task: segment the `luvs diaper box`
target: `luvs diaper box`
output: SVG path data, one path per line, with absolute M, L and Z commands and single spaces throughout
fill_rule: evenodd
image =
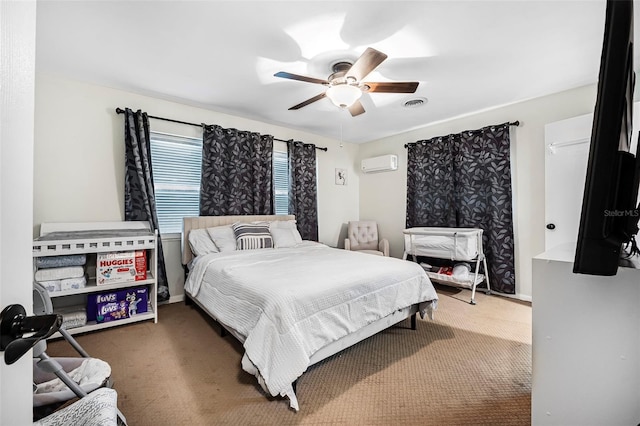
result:
M 148 290 L 146 286 L 140 287 L 129 288 L 116 291 L 90 294 L 87 295 L 87 320 L 99 323 L 123 319 L 132 317 L 138 314 L 147 312 L 148 307 Z

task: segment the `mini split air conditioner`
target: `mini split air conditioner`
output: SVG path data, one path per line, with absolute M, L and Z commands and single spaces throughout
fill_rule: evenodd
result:
M 384 155 L 377 157 L 363 159 L 361 163 L 361 170 L 365 173 L 370 173 L 386 171 L 390 171 L 397 170 L 398 164 L 397 155 Z

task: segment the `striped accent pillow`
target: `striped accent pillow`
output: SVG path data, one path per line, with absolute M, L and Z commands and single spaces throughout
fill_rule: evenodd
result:
M 273 240 L 270 233 L 268 223 L 238 223 L 233 224 L 232 226 L 236 240 L 236 248 L 239 250 L 273 248 Z

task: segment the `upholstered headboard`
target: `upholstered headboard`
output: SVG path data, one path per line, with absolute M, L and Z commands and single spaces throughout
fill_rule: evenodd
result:
M 186 265 L 193 259 L 193 254 L 188 239 L 189 232 L 193 229 L 207 228 L 217 226 L 230 225 L 236 222 L 272 221 L 277 220 L 295 220 L 295 215 L 239 215 L 235 216 L 213 216 L 185 217 L 183 220 L 183 227 L 181 243 L 182 255 L 182 264 Z

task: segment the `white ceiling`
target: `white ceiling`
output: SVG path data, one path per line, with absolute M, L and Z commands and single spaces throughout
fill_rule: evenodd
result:
M 37 70 L 66 77 L 195 106 L 334 138 L 357 143 L 374 140 L 451 118 L 597 82 L 604 27 L 605 0 L 578 1 L 279 1 L 59 1 L 39 0 L 37 8 Z M 389 56 L 365 81 L 420 81 L 416 94 L 365 93 L 361 101 L 367 113 L 354 117 L 324 99 L 296 111 L 287 109 L 324 91 L 324 86 L 273 77 L 274 72 L 283 71 L 324 79 L 331 73 L 329 65 L 339 59 L 356 59 L 369 45 Z M 417 97 L 429 99 L 421 108 L 403 108 L 405 101 Z M 133 108 L 137 105 L 112 105 Z

